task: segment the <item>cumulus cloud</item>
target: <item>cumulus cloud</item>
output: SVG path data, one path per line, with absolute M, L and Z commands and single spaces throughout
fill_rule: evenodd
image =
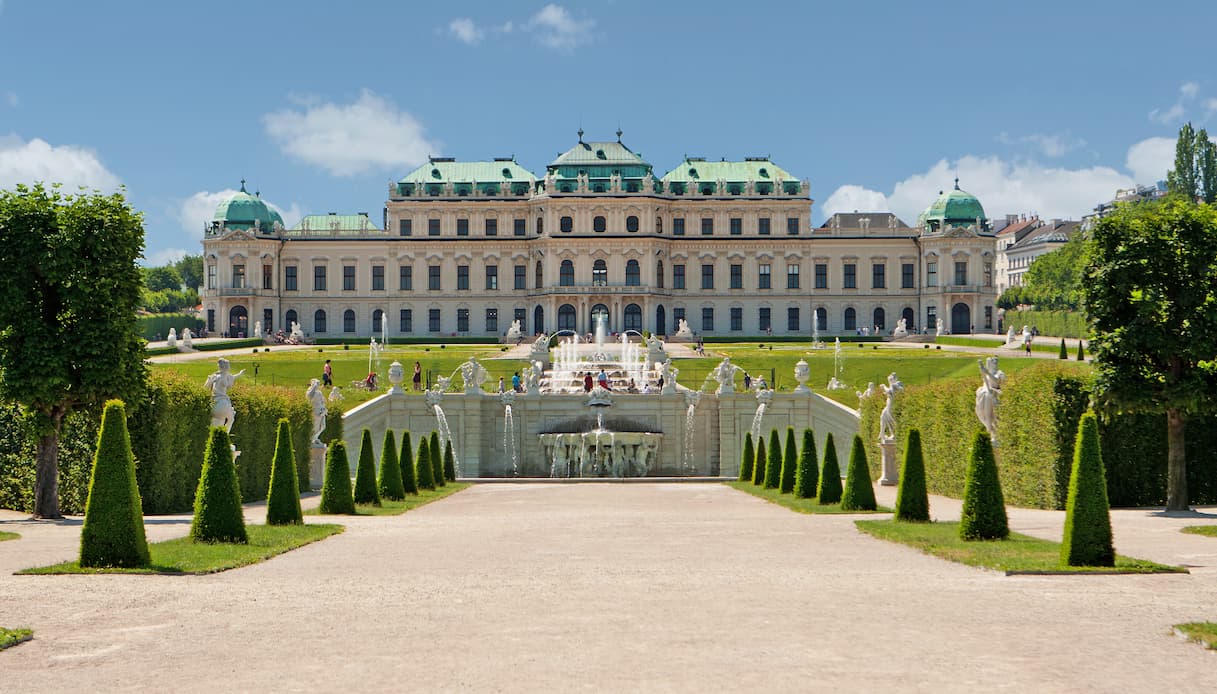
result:
M 829 196 L 822 206 L 825 215 L 829 216 L 839 212 L 847 213 L 856 211 L 877 212 L 890 212 L 886 196 L 882 193 L 867 189 L 861 186 L 849 184 L 841 186 Z
M 543 45 L 556 50 L 568 52 L 588 40 L 588 34 L 595 24 L 594 20 L 589 19 L 577 20 L 562 5 L 548 4 L 535 14 L 528 22 L 528 26 L 537 32 L 537 38 Z
M 170 248 L 156 251 L 148 254 L 143 261 L 142 264 L 147 267 L 158 267 L 176 262 L 186 255 L 190 254 L 191 252 L 180 248 Z M 200 250 L 196 249 L 193 253 L 198 254 Z
M 1003 144 L 1012 145 L 1030 145 L 1044 156 L 1052 158 L 1060 157 L 1072 150 L 1085 145 L 1084 140 L 1074 138 L 1068 133 L 1047 135 L 1043 134 L 1034 134 L 1018 137 L 1014 137 L 1005 132 L 998 134 L 997 140 Z
M 1195 82 L 1185 82 L 1180 87 L 1180 97 L 1171 107 L 1151 109 L 1148 118 L 1153 121 L 1168 125 L 1182 120 L 1186 112 L 1185 104 L 1195 99 L 1199 91 L 1199 85 Z
M 456 18 L 451 21 L 448 26 L 449 33 L 459 40 L 466 44 L 473 45 L 481 41 L 485 34 L 485 31 L 477 26 L 473 20 L 469 18 Z
M 1126 167 L 1139 184 L 1150 184 L 1165 179 L 1167 171 L 1174 166 L 1176 138 L 1153 137 L 1141 141 L 1131 146 L 1128 151 L 1126 159 Z
M 64 145 L 54 146 L 39 138 L 26 141 L 16 135 L 0 136 L 0 188 L 10 188 L 19 183 L 30 184 L 40 181 L 48 184 L 61 183 L 68 192 L 74 192 L 78 186 L 110 192 L 121 185 L 120 179 L 106 168 L 94 151 L 75 145 Z
M 316 101 L 303 107 L 300 111 L 290 109 L 266 114 L 263 119 L 266 130 L 284 152 L 307 163 L 319 166 L 337 176 L 350 176 L 376 170 L 393 170 L 417 166 L 427 159 L 428 154 L 437 150 L 437 145 L 425 138 L 423 125 L 409 113 L 400 110 L 390 101 L 364 88 L 357 100 L 349 104 Z
M 205 225 L 213 219 L 217 206 L 239 191 L 232 189 L 225 189 L 216 192 L 200 191 L 181 201 L 177 211 L 178 220 L 183 231 L 192 239 L 201 239 Z M 268 200 L 264 200 L 271 208 L 280 213 L 284 220 L 285 226 L 290 227 L 296 224 L 302 217 L 302 211 L 297 203 L 292 203 L 289 207 L 285 208 Z
M 1197 94 L 1199 90 L 1199 85 L 1195 82 L 1187 82 L 1180 86 L 1181 97 L 1189 99 L 1194 98 Z

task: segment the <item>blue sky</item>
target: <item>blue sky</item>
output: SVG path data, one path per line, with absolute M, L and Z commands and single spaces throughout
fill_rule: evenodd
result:
M 1214 2 L 1105 2 L 1097 12 L 1088 3 L 1040 2 L 661 3 L 652 1 L 415 3 L 411 2 L 69 2 L 61 0 L 0 0 L 0 188 L 39 179 L 109 189 L 125 184 L 132 203 L 146 214 L 148 259 L 158 262 L 184 251 L 198 252 L 203 221 L 242 177 L 291 222 L 302 214 L 367 211 L 378 221 L 389 181 L 401 178 L 431 153 L 476 160 L 511 155 L 535 173 L 572 144 L 581 125 L 590 139 L 613 139 L 615 129 L 662 174 L 688 155 L 712 158 L 766 155 L 810 184 L 816 223 L 835 210 L 893 210 L 910 222 L 956 174 L 994 218 L 1013 212 L 1077 218 L 1119 188 L 1163 178 L 1173 159 L 1173 139 L 1183 121 L 1217 127 L 1217 79 L 1208 45 L 1217 10 Z

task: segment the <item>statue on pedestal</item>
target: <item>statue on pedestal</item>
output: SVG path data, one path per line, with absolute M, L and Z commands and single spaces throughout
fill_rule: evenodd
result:
M 326 399 L 321 389 L 319 378 L 310 379 L 310 384 L 306 392 L 306 396 L 311 406 L 312 426 L 310 437 L 311 444 L 315 446 L 321 446 L 320 437 L 325 428 L 327 412 Z
M 711 373 L 719 385 L 716 393 L 721 394 L 734 393 L 734 378 L 737 373 L 742 370 L 739 366 L 730 363 L 729 357 L 726 357 Z
M 979 361 L 982 378 L 982 385 L 977 389 L 975 399 L 975 410 L 978 418 L 989 434 L 995 447 L 997 444 L 996 434 L 997 410 L 1000 395 L 1006 376 L 998 367 L 998 359 L 995 355 Z
M 228 389 L 234 384 L 235 380 L 243 374 L 245 370 L 235 373 L 230 373 L 230 364 L 228 360 L 222 358 L 217 360 L 217 371 L 207 377 L 204 386 L 211 391 L 213 400 L 211 426 L 222 426 L 230 433 L 235 417 L 235 412 L 228 394 Z
M 903 389 L 903 385 L 898 379 L 894 372 L 888 376 L 887 385 L 879 384 L 886 397 L 886 402 L 880 416 L 880 441 L 895 441 L 896 427 L 893 410 L 894 395 Z

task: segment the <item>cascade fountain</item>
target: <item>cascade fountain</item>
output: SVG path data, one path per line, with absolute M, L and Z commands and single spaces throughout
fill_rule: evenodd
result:
M 424 393 L 424 402 L 433 410 L 437 423 L 437 428 L 441 450 L 451 440 L 454 459 L 454 464 L 457 476 L 461 475 L 460 459 L 458 455 L 458 446 L 454 439 L 446 416 L 441 405 L 443 394 L 448 388 L 450 384 L 450 378 L 440 376 L 437 380 L 436 385 Z
M 519 476 L 518 457 L 515 444 L 515 428 L 512 408 L 516 397 L 516 391 L 506 391 L 499 394 L 500 401 L 504 406 L 504 428 L 503 439 L 504 459 L 511 461 L 512 477 Z
M 841 344 L 839 338 L 836 338 L 834 349 L 834 364 L 833 375 L 827 385 L 827 390 L 841 390 L 847 388 L 846 384 L 839 378 L 843 373 Z
M 685 389 L 684 394 L 686 405 L 685 428 L 683 446 L 683 459 L 685 472 L 694 470 L 693 460 L 695 437 L 695 410 L 702 395 L 700 391 Z
M 758 403 L 757 408 L 753 417 L 750 430 L 754 441 L 758 440 L 761 433 L 762 421 L 765 415 L 766 410 L 773 399 L 774 390 L 757 390 L 756 397 Z

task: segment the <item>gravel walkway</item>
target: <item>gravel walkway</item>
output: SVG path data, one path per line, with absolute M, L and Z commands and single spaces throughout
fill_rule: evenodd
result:
M 513 485 L 484 484 L 399 517 L 348 517 L 347 532 L 252 567 L 203 577 L 75 576 L 12 576 L 13 569 L 72 557 L 79 525 L 24 522 L 2 512 L 0 528 L 24 534 L 22 540 L 0 543 L 0 625 L 33 627 L 35 640 L 0 653 L 0 688 L 9 691 L 390 691 L 722 691 L 1212 691 L 1217 655 L 1172 636 L 1172 623 L 1217 618 L 1217 539 L 1179 534 L 1179 525 L 1217 522 L 1217 516 L 1185 519 L 1155 517 L 1144 511 L 1115 512 L 1117 543 L 1122 552 L 1196 567 L 1191 575 L 1010 577 L 945 562 L 857 533 L 849 516 L 802 516 L 717 484 Z M 1014 528 L 1048 536 L 1059 531 L 1061 513 L 1014 510 Z M 153 539 L 185 533 L 187 518 L 149 519 Z M 957 516 L 958 502 L 933 498 L 935 516 Z

